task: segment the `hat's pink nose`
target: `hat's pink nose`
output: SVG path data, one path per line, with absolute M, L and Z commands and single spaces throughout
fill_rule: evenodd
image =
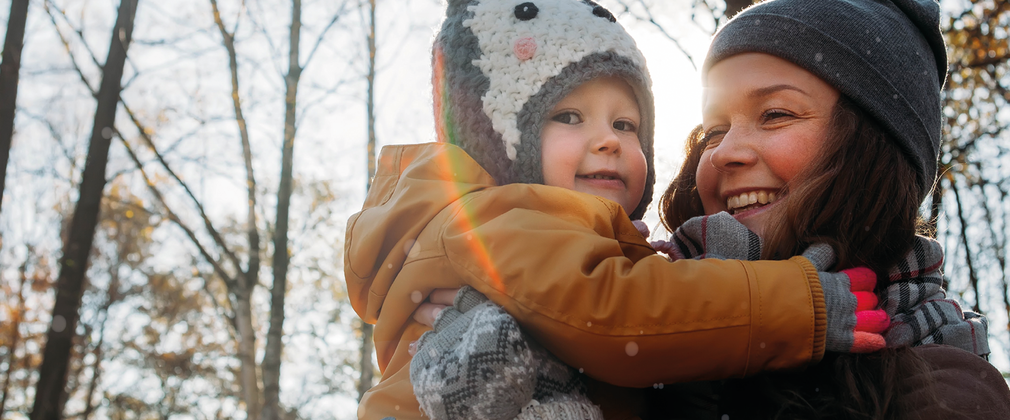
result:
M 530 37 L 524 37 L 515 41 L 513 49 L 517 57 L 521 61 L 525 61 L 531 59 L 535 55 L 537 48 L 536 41 Z

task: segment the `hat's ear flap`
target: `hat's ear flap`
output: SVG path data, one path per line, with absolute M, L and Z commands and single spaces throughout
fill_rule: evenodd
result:
M 447 16 L 459 13 L 465 12 L 465 8 L 473 1 L 471 0 L 448 0 L 447 11 Z

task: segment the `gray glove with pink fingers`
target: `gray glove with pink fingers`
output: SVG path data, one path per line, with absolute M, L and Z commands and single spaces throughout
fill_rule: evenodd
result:
M 878 298 L 874 291 L 878 277 L 871 269 L 861 267 L 834 272 L 829 272 L 835 261 L 835 253 L 829 245 L 820 243 L 809 247 L 802 255 L 812 262 L 817 269 L 824 296 L 827 320 L 826 347 L 828 351 L 848 353 L 867 353 L 883 349 L 887 345 L 882 334 L 890 324 L 890 319 L 884 310 L 878 308 Z M 658 241 L 653 243 L 653 247 L 670 255 L 671 259 L 686 258 L 706 258 L 752 260 L 760 259 L 762 252 L 762 239 L 726 212 L 721 212 L 713 215 L 696 217 L 687 221 L 673 233 L 670 241 Z

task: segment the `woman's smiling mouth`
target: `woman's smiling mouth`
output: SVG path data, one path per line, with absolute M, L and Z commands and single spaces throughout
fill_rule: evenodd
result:
M 777 191 L 761 190 L 759 191 L 751 191 L 728 197 L 726 201 L 726 207 L 729 213 L 733 215 L 762 207 L 775 202 L 782 195 Z

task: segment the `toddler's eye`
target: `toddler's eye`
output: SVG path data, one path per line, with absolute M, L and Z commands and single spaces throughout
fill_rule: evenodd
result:
M 633 123 L 629 121 L 625 121 L 621 120 L 622 121 L 615 121 L 613 124 L 613 128 L 620 131 L 633 132 L 637 132 L 637 127 Z
M 582 121 L 581 117 L 577 114 L 573 112 L 563 112 L 552 117 L 551 120 L 561 123 L 566 124 L 572 125 L 581 123 Z

